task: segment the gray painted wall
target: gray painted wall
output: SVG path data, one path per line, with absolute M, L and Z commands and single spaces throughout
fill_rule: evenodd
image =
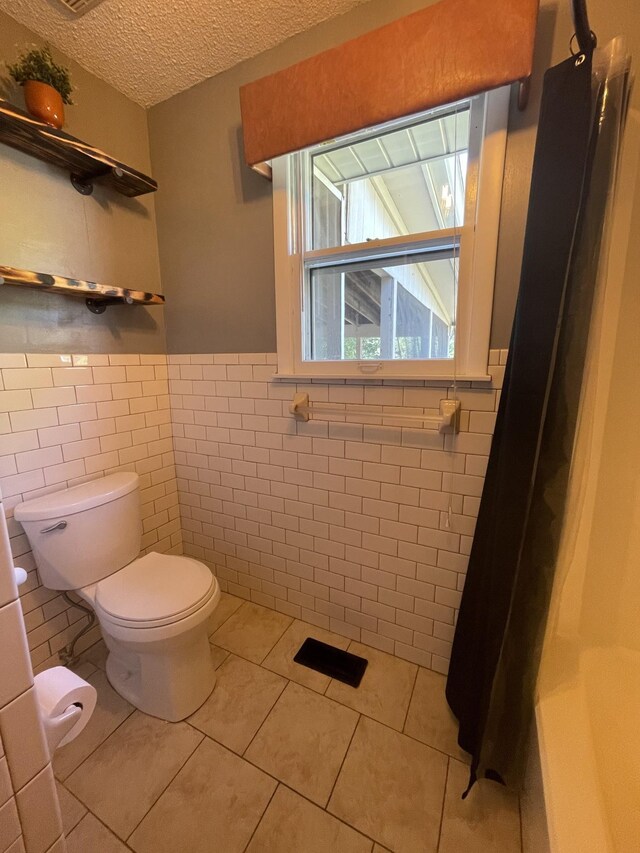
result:
M 66 173 L 1 144 L 0 149 L 0 264 L 150 291 L 161 291 L 154 198 L 127 199 L 106 189 L 97 187 L 92 197 L 83 197 L 72 188 Z M 164 352 L 165 341 L 163 308 L 115 306 L 99 316 L 91 314 L 80 300 L 6 286 L 0 289 L 0 352 Z M 74 97 L 78 105 L 67 108 L 66 130 L 146 173 L 151 172 L 146 111 L 75 63 L 67 60 L 78 91 Z M 14 61 L 20 45 L 43 42 L 35 34 L 0 12 L 0 61 Z M 0 96 L 22 105 L 22 90 L 9 80 L 0 63 Z
M 238 86 L 426 5 L 424 0 L 397 0 L 393 5 L 376 0 L 335 18 L 154 107 L 149 113 L 71 61 L 79 103 L 68 111 L 68 129 L 144 171 L 152 171 L 161 186 L 158 194 L 129 202 L 102 189 L 86 201 L 74 192 L 63 174 L 1 145 L 0 152 L 0 263 L 161 291 L 157 247 L 159 239 L 162 277 L 168 302 L 166 309 L 112 307 L 101 317 L 92 316 L 82 304 L 59 297 L 6 288 L 0 289 L 0 351 L 153 351 L 164 347 L 163 311 L 166 317 L 169 352 L 262 351 L 275 350 L 275 312 L 272 233 L 271 185 L 245 166 L 242 153 Z M 545 67 L 566 57 L 570 25 L 568 1 L 542 0 L 531 99 L 526 112 L 511 108 L 491 343 L 498 348 L 508 344 L 518 283 L 539 98 Z M 628 35 L 633 53 L 640 56 L 640 23 L 636 9 L 626 0 L 589 0 L 591 19 L 602 43 L 622 31 Z M 13 59 L 16 44 L 39 41 L 35 35 L 0 12 L 0 58 Z M 149 165 L 148 117 L 153 170 Z M 633 103 L 640 104 L 640 91 L 636 90 Z
M 241 148 L 241 125 L 238 90 L 241 85 L 426 5 L 424 0 L 399 0 L 395 4 L 374 0 L 338 18 L 331 20 L 152 108 L 149 119 L 153 171 L 164 188 L 157 201 L 159 237 L 163 280 L 169 304 L 167 310 L 167 337 L 169 352 L 273 351 L 275 347 L 275 325 L 271 185 L 245 166 Z M 500 240 L 492 338 L 492 346 L 507 346 L 519 276 L 525 213 L 542 71 L 548 66 L 556 10 L 552 3 L 541 15 L 534 84 L 529 108 L 522 114 L 512 105 L 504 191 L 504 214 Z
M 169 352 L 259 352 L 276 350 L 271 184 L 245 166 L 241 148 L 241 125 L 238 89 L 243 84 L 424 6 L 424 0 L 400 0 L 392 5 L 376 0 L 340 17 L 324 23 L 277 46 L 152 108 L 149 113 L 151 152 L 154 172 L 164 189 L 157 199 L 158 229 L 163 280 L 169 306 L 167 310 L 167 337 Z
M 169 352 L 274 351 L 275 329 L 271 193 L 270 183 L 252 173 L 244 163 L 241 148 L 241 125 L 238 90 L 239 86 L 428 4 L 423 0 L 398 0 L 394 3 L 374 0 L 338 18 L 331 20 L 150 109 L 149 121 L 152 158 L 155 174 L 164 189 L 157 202 L 162 274 L 169 303 L 167 311 L 167 335 Z M 569 1 L 542 0 L 530 101 L 527 110 L 520 113 L 512 97 L 491 340 L 494 348 L 508 345 L 519 279 L 533 151 L 543 73 L 549 65 L 566 58 L 571 26 Z M 623 30 L 638 45 L 638 19 L 627 0 L 590 0 L 591 20 L 603 43 Z

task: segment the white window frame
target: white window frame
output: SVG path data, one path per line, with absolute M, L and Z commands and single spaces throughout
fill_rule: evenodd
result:
M 458 241 L 459 264 L 454 359 L 341 360 L 313 361 L 303 359 L 304 283 L 306 263 L 320 259 L 346 260 L 365 244 L 303 252 L 303 243 L 311 244 L 307 216 L 308 204 L 299 195 L 305 181 L 304 170 L 312 154 L 327 149 L 321 145 L 309 150 L 279 157 L 272 161 L 278 377 L 282 379 L 453 379 L 488 381 L 488 358 L 506 143 L 510 87 L 503 87 L 471 99 L 470 126 L 464 227 L 371 241 L 366 244 L 367 254 L 374 257 L 405 249 L 408 253 L 425 247 L 450 246 L 453 239 Z M 406 119 L 336 140 L 339 144 L 409 124 Z M 410 118 L 411 123 L 428 118 L 432 112 Z

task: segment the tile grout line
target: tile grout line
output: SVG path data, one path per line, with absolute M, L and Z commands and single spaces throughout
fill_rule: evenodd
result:
M 87 814 L 92 816 L 99 823 L 121 844 L 127 849 L 135 853 L 131 847 L 119 836 L 78 797 L 78 799 L 84 807 L 87 812 L 75 826 L 67 836 L 65 833 L 65 839 L 70 838 L 80 826 L 87 816 Z
M 288 624 L 267 651 L 260 661 L 251 660 L 236 652 L 223 646 L 218 642 L 212 643 L 213 637 L 221 628 L 247 604 L 252 604 L 275 613 L 279 613 L 256 603 L 251 601 L 244 600 L 242 605 L 233 613 L 219 626 L 215 630 L 209 637 L 210 643 L 255 665 L 262 667 L 267 671 L 272 672 L 268 668 L 263 666 L 264 662 L 284 635 L 295 621 L 302 621 L 297 620 L 293 617 L 289 617 L 284 614 L 278 614 L 290 620 Z
M 316 802 L 312 800 L 306 795 L 293 787 L 276 776 L 271 772 L 265 769 L 254 762 L 250 758 L 240 754 L 210 735 L 201 732 L 193 727 L 198 732 L 204 735 L 203 739 L 208 739 L 235 757 L 246 763 L 256 770 L 273 780 L 277 785 L 281 785 L 287 788 L 297 795 L 306 800 L 307 802 L 323 811 L 328 811 Z
M 244 753 L 239 753 L 209 734 L 201 731 L 191 723 L 186 723 L 189 725 L 206 738 L 212 741 L 239 759 L 243 760 L 257 770 L 273 779 L 277 784 L 285 787 L 304 799 L 312 805 L 324 811 L 327 811 L 326 807 L 321 806 L 316 802 L 312 800 L 307 796 L 294 788 L 286 782 L 280 779 L 271 772 L 256 764 L 245 754 L 264 725 L 287 686 L 292 683 L 297 684 L 297 683 L 285 678 L 284 676 L 279 676 L 286 679 L 287 683 L 279 695 L 270 708 L 265 718 L 256 731 L 249 744 L 245 749 Z M 318 691 L 312 691 L 311 688 L 307 688 L 303 685 L 296 685 L 318 695 L 323 695 L 316 692 Z M 354 732 L 351 737 L 345 753 L 345 757 L 351 744 L 357 723 Z M 350 827 L 351 825 L 333 815 L 330 815 Z M 344 762 L 344 757 L 337 774 L 336 781 Z M 362 835 L 365 835 L 360 830 L 356 830 Z M 359 719 L 362 715 L 358 712 L 357 712 Z M 353 711 L 354 709 L 347 708 L 347 710 Z M 328 701 L 336 701 L 330 699 Z M 348 706 L 341 706 L 346 708 Z M 331 814 L 329 811 L 327 814 Z
M 250 760 L 245 759 L 251 766 L 259 770 L 272 779 L 277 783 L 276 790 L 273 795 L 274 797 L 278 787 L 282 787 L 292 792 L 295 796 L 299 797 L 314 808 L 318 809 L 334 820 L 352 830 L 362 837 L 370 841 L 372 845 L 381 844 L 380 842 L 350 824 L 345 820 L 330 812 L 324 807 L 312 800 L 306 795 L 297 790 L 287 783 L 281 780 L 254 764 Z M 259 822 L 259 824 L 264 816 L 264 812 Z
M 443 790 L 442 803 L 440 811 L 440 817 L 437 842 L 436 847 L 436 852 L 439 851 L 442 838 L 442 834 L 444 821 L 444 815 L 447 789 L 449 778 L 449 773 L 451 765 L 451 759 L 449 756 L 447 763 L 447 767 L 445 777 L 445 782 Z
M 289 784 L 276 777 L 272 772 L 268 771 L 256 764 L 248 758 L 235 752 L 228 747 L 209 735 L 204 734 L 204 739 L 210 740 L 232 755 L 240 760 L 245 762 L 253 768 L 269 778 L 276 783 L 276 791 L 278 786 L 284 787 L 291 791 L 311 805 L 325 812 L 332 817 L 363 835 L 364 834 L 333 814 L 329 812 L 324 808 L 304 794 L 294 788 Z M 363 837 L 369 838 L 368 835 Z
M 77 799 L 81 806 L 87 810 L 88 810 L 84 803 L 75 795 L 59 780 L 55 778 L 56 795 L 58 792 L 58 786 L 62 787 L 65 791 L 68 794 L 75 799 Z M 64 830 L 64 825 L 63 828 L 63 832 L 66 838 L 77 827 L 84 817 L 83 815 L 71 828 L 67 834 Z M 58 802 L 60 807 L 61 817 L 63 818 L 62 822 L 64 823 L 64 817 L 62 814 L 62 805 L 58 796 Z
M 73 768 L 65 778 L 66 779 L 61 779 L 56 775 L 54 769 L 54 778 L 63 783 L 67 787 L 66 783 L 75 772 L 80 769 L 85 762 L 117 731 L 121 728 L 128 719 L 137 711 L 140 713 L 145 713 L 132 706 L 132 709 L 120 723 L 87 754 L 77 766 Z
M 375 839 L 350 824 L 342 818 L 328 811 L 327 806 L 323 807 L 295 789 L 288 784 L 280 781 L 280 785 L 288 789 L 311 805 L 319 809 L 333 819 L 357 833 L 361 836 L 372 842 L 372 844 L 380 844 Z
M 184 761 L 176 772 L 171 778 L 170 782 L 164 787 L 161 793 L 154 801 L 131 833 L 124 839 L 113 829 L 106 824 L 90 807 L 82 798 L 79 794 L 74 793 L 68 786 L 66 782 L 73 774 L 83 766 L 85 762 L 119 730 L 133 714 L 137 712 L 144 715 L 144 713 L 135 707 L 132 712 L 80 763 L 69 775 L 65 780 L 61 780 L 55 777 L 55 781 L 64 787 L 66 791 L 73 796 L 120 841 L 125 844 L 151 810 L 158 800 L 185 765 L 200 745 L 205 735 L 193 726 L 183 721 L 192 728 L 195 733 L 201 735 L 201 739 Z M 73 831 L 80 824 L 76 824 Z
M 47 848 L 46 853 L 55 853 L 55 848 L 57 848 L 61 841 L 65 841 L 66 837 L 63 830 L 61 833 L 51 846 Z M 15 844 L 18 840 L 22 840 L 24 845 L 24 834 L 20 834 L 22 835 L 12 843 Z
M 208 634 L 208 639 L 211 644 L 213 635 L 224 626 L 232 616 L 236 614 L 242 607 L 245 602 L 243 600 L 243 603 L 221 623 L 214 629 L 212 633 Z M 214 612 L 215 614 L 215 609 Z M 218 644 L 213 644 L 216 645 Z
M 419 666 L 416 665 L 416 669 L 409 698 L 407 705 L 401 730 L 400 730 L 404 735 L 409 712 L 413 698 L 418 677 L 419 673 Z
M 363 716 L 372 721 L 387 728 L 393 732 L 409 739 L 415 743 L 417 743 L 443 756 L 448 759 L 457 758 L 439 748 L 418 739 L 411 735 L 399 730 L 364 713 L 361 714 Z M 465 764 L 466 767 L 470 766 Z
M 255 826 L 247 843 L 243 849 L 243 853 L 247 850 L 250 845 L 270 806 L 281 783 L 278 780 L 275 788 L 259 818 Z
M 329 804 L 345 762 L 355 736 L 355 735 L 363 715 L 359 712 L 355 712 L 358 713 L 358 717 L 341 762 L 326 802 L 323 808 L 328 814 L 332 814 L 328 810 Z
M 359 711 L 358 718 L 339 768 L 326 803 L 324 807 L 320 807 L 325 813 L 334 819 L 351 828 L 351 829 L 372 842 L 372 852 L 375 845 L 381 843 L 374 838 L 368 835 L 342 818 L 328 810 L 328 807 L 334 792 L 337 782 L 339 778 L 360 722 L 363 716 Z
M 6 708 L 14 703 L 31 691 L 35 691 L 35 685 L 32 677 L 32 682 L 29 687 L 22 691 L 16 696 L 4 704 L 1 710 L 4 712 Z M 13 791 L 13 796 L 19 793 L 37 777 L 44 769 L 45 771 L 47 765 L 46 765 L 35 772 L 27 781 L 23 783 L 19 789 Z M 13 787 L 13 780 L 10 768 L 7 761 L 7 768 L 12 787 Z M 47 763 L 51 766 L 52 774 L 53 772 L 53 756 L 50 755 Z
M 283 637 L 285 633 L 289 630 L 294 621 L 293 617 L 289 617 L 291 620 L 284 630 L 282 632 L 274 643 L 261 660 L 258 665 L 268 670 L 268 668 L 263 666 L 266 659 Z
M 244 761 L 252 767 L 271 779 L 276 783 L 276 790 L 278 786 L 282 786 L 288 789 L 311 805 L 321 810 L 334 819 L 346 826 L 352 829 L 360 835 L 370 840 L 374 844 L 378 844 L 380 843 L 338 816 L 328 811 L 327 806 L 322 806 L 303 793 L 294 788 L 289 784 L 280 779 L 271 772 L 256 764 L 249 758 L 243 754 L 241 755 L 237 753 L 224 744 L 207 734 L 204 734 L 204 739 L 209 739 L 226 751 L 240 760 Z M 355 733 L 358 724 L 357 722 L 354 730 L 337 774 L 331 792 L 327 801 L 327 805 L 329 801 L 345 760 Z M 269 714 L 277 702 L 277 699 L 269 712 Z M 362 716 L 357 711 L 359 718 L 358 723 Z M 259 728 L 258 731 L 262 728 L 263 723 Z M 259 733 L 257 731 L 253 738 Z
M 127 836 L 125 842 L 129 847 L 128 842 L 163 795 L 172 783 L 195 753 L 205 739 L 205 735 L 185 721 L 182 721 L 195 732 L 202 735 L 199 741 L 167 783 L 140 820 L 133 829 Z
M 245 758 L 246 753 L 266 723 L 272 712 L 288 687 L 291 683 L 291 680 L 285 679 L 286 683 L 270 707 L 264 718 L 248 744 L 240 755 L 238 756 L 248 761 L 250 760 Z M 279 677 L 285 678 L 284 675 Z
M 237 753 L 224 744 L 209 735 L 205 734 L 203 738 L 210 740 L 217 745 L 236 758 L 247 763 L 252 767 L 271 779 L 278 784 L 285 784 L 277 777 L 268 771 L 251 761 L 251 759 Z M 300 796 L 304 796 L 301 793 Z
M 224 649 L 220 646 L 216 646 L 210 642 L 209 644 L 212 649 L 216 649 L 225 653 L 224 659 L 217 664 L 214 668 L 214 672 L 218 673 L 219 671 L 225 663 L 232 653 L 231 653 Z

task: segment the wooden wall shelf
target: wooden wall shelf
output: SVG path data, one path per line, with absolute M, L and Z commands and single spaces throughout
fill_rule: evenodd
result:
M 89 310 L 96 314 L 102 314 L 109 305 L 123 304 L 152 306 L 164 305 L 165 299 L 163 295 L 159 294 L 103 285 L 94 282 L 35 272 L 0 265 L 0 284 L 25 287 L 84 299 Z
M 100 150 L 62 131 L 48 126 L 6 101 L 0 98 L 0 141 L 46 162 L 54 164 L 69 172 L 73 186 L 82 194 L 89 195 L 93 190 L 94 180 L 107 184 L 122 195 L 133 197 L 156 191 L 158 186 L 155 180 L 112 158 Z

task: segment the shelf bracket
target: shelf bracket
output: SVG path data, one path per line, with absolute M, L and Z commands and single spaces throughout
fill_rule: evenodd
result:
M 92 195 L 94 187 L 92 182 L 82 178 L 81 176 L 74 174 L 70 174 L 70 181 L 76 191 L 83 195 L 87 196 Z
M 104 298 L 100 299 L 88 298 L 85 301 L 87 308 L 93 313 L 98 315 L 103 314 L 108 306 L 119 304 L 134 304 L 134 300 L 128 296 L 124 298 Z
M 73 173 L 70 174 L 70 180 L 74 188 L 83 195 L 88 196 L 92 194 L 94 189 L 94 181 L 111 174 L 115 179 L 121 179 L 123 176 L 123 170 L 117 167 L 107 166 L 105 168 L 99 169 L 85 174 Z

